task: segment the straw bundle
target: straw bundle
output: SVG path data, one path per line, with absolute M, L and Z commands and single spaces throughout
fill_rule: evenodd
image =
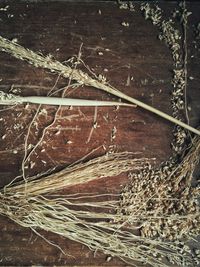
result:
M 99 250 L 109 255 L 116 256 L 129 263 L 133 264 L 137 261 L 150 264 L 157 267 L 166 266 L 168 265 L 162 262 L 166 257 L 168 255 L 177 262 L 182 258 L 188 261 L 191 259 L 186 256 L 182 256 L 179 248 L 173 245 L 169 246 L 167 243 L 155 242 L 151 239 L 143 238 L 134 234 L 133 229 L 120 228 L 118 224 L 114 224 L 106 221 L 96 223 L 90 220 L 95 218 L 96 214 L 88 212 L 87 214 L 81 213 L 68 208 L 62 200 L 51 200 L 40 196 L 16 199 L 18 198 L 8 196 L 7 198 L 0 195 L 0 200 L 1 206 L 0 213 L 4 214 L 17 223 L 24 227 L 28 227 L 37 233 L 37 229 L 41 229 L 55 233 L 79 242 L 85 245 L 90 249 L 95 251 Z M 154 257 L 155 251 L 159 255 L 160 259 Z M 85 219 L 84 217 L 91 219 L 89 220 Z M 98 218 L 100 215 L 98 212 Z
M 181 266 L 187 263 L 189 267 L 194 265 L 194 258 L 182 238 L 186 238 L 197 233 L 199 229 L 199 210 L 194 201 L 197 191 L 192 189 L 190 185 L 193 171 L 197 162 L 200 149 L 200 142 L 197 138 L 193 140 L 193 144 L 178 167 L 168 170 L 164 169 L 160 176 L 151 170 L 142 169 L 143 164 L 139 165 L 138 160 L 130 165 L 126 163 L 122 155 L 111 155 L 110 163 L 106 163 L 105 158 L 109 160 L 109 156 L 104 156 L 86 163 L 82 163 L 68 170 L 61 171 L 58 176 L 50 175 L 40 179 L 30 178 L 26 185 L 18 184 L 10 186 L 0 193 L 0 213 L 7 216 L 14 221 L 24 227 L 28 227 L 38 234 L 37 229 L 47 230 L 79 242 L 94 250 L 99 250 L 109 255 L 116 256 L 133 265 L 136 261 L 158 267 L 168 266 L 169 262 Z M 123 162 L 121 166 L 127 166 L 122 170 L 127 170 L 136 167 L 140 175 L 132 174 L 133 183 L 126 187 L 132 190 L 126 190 L 121 201 L 118 194 L 114 196 L 110 195 L 111 199 L 102 201 L 101 196 L 87 194 L 83 196 L 76 195 L 72 196 L 59 195 L 58 190 L 71 184 L 64 184 L 62 179 L 66 174 L 67 181 L 71 171 L 71 177 L 79 177 L 78 181 L 85 182 L 89 179 L 80 179 L 80 175 L 88 176 L 88 172 L 98 178 L 98 166 L 105 163 L 107 167 L 111 166 L 109 174 L 115 175 L 121 172 L 115 164 L 120 157 L 119 163 Z M 185 214 L 179 204 L 175 210 L 177 199 L 181 205 L 185 205 Z M 45 186 L 45 179 L 51 187 Z M 121 210 L 115 211 L 121 204 Z M 99 171 L 103 174 L 103 170 L 100 166 Z M 142 235 L 136 234 L 139 229 Z M 89 210 L 96 207 L 97 211 Z M 181 231 L 173 226 L 180 227 Z M 55 184 L 55 192 L 52 185 Z M 193 193 L 193 198 L 189 197 Z M 144 159 L 140 160 L 144 163 Z M 91 173 L 91 165 L 93 170 Z M 115 166 L 115 170 L 111 169 Z
M 109 154 L 96 158 L 85 163 L 80 163 L 75 165 L 71 167 L 68 167 L 60 171 L 44 177 L 39 179 L 39 177 L 37 176 L 26 178 L 26 183 L 22 182 L 14 186 L 7 186 L 4 188 L 4 192 L 11 194 L 25 193 L 29 196 L 52 193 L 63 189 L 67 187 L 89 182 L 90 181 L 105 177 L 116 176 L 124 172 L 132 170 L 138 170 L 142 169 L 144 165 L 153 161 L 153 159 L 150 160 L 146 158 L 133 158 L 134 153 L 126 152 L 117 153 Z

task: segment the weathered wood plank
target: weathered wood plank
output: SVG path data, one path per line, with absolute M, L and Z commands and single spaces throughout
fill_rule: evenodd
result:
M 35 51 L 40 51 L 46 55 L 50 53 L 58 60 L 64 61 L 77 54 L 82 44 L 82 60 L 98 75 L 105 75 L 112 85 L 126 93 L 170 114 L 170 100 L 172 60 L 168 48 L 161 42 L 157 40 L 157 29 L 144 19 L 139 11 L 131 13 L 126 10 L 119 10 L 115 3 L 107 2 L 80 3 L 66 2 L 33 3 L 17 1 L 9 5 L 8 11 L 0 13 L 0 29 L 1 35 L 9 39 L 16 39 L 22 45 Z M 55 167 L 61 168 L 79 159 L 94 149 L 103 145 L 106 150 L 141 152 L 144 157 L 155 157 L 157 165 L 169 158 L 172 152 L 170 146 L 172 139 L 172 125 L 164 120 L 153 115 L 139 108 L 132 109 L 128 108 L 98 108 L 97 117 L 97 127 L 89 139 L 94 116 L 94 108 L 62 108 L 61 114 L 55 124 L 47 133 L 42 144 L 31 157 L 30 161 L 35 163 L 34 167 L 27 169 L 27 173 L 31 175 Z M 126 266 L 119 259 L 113 259 L 109 262 L 106 261 L 107 257 L 99 252 L 95 254 L 83 246 L 53 234 L 40 232 L 46 237 L 62 247 L 70 256 L 64 256 L 57 248 L 50 245 L 27 229 L 22 228 L 5 218 L 0 217 L 0 265 L 41 265 L 84 266 L 88 265 L 105 266 Z M 0 180 L 1 187 L 11 181 L 13 177 L 21 173 L 21 163 L 24 153 L 24 139 L 27 133 L 27 126 L 34 114 L 37 107 L 33 105 L 27 109 L 22 105 L 6 111 L 1 111 L 0 166 L 1 175 Z M 35 68 L 4 53 L 0 53 L 0 90 L 9 91 L 11 87 L 20 88 L 23 95 L 45 95 L 54 85 L 58 77 L 45 70 Z M 188 101 L 192 109 L 190 113 L 191 123 L 196 127 L 199 122 L 200 109 L 199 102 L 200 98 L 199 83 L 199 51 L 194 48 L 193 37 L 193 26 L 199 20 L 200 8 L 198 3 L 190 3 L 194 15 L 190 21 L 189 36 L 189 73 L 195 78 L 188 81 Z M 119 192 L 127 180 L 127 175 L 105 179 L 69 189 L 64 193 L 85 192 L 91 191 L 100 193 Z M 69 96 L 91 99 L 113 100 L 116 98 L 90 88 L 82 87 L 71 92 Z M 39 133 L 52 119 L 56 108 L 44 106 L 47 114 L 40 114 Z M 175 3 L 163 3 L 162 6 L 168 13 L 175 7 Z M 68 81 L 60 78 L 55 87 L 59 88 L 67 85 Z M 106 153 L 102 148 L 95 152 L 89 158 Z M 111 139 L 113 127 L 117 127 L 116 138 Z M 122 25 L 124 21 L 129 23 L 129 28 Z M 33 132 L 32 141 L 36 140 Z

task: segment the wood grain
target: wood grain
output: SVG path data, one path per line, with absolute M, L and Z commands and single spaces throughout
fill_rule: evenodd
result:
M 2 36 L 11 40 L 16 38 L 18 43 L 34 51 L 39 51 L 45 55 L 50 54 L 62 62 L 77 54 L 82 44 L 82 60 L 97 74 L 105 75 L 110 83 L 125 93 L 170 114 L 170 95 L 173 64 L 169 49 L 157 39 L 158 31 L 150 22 L 145 20 L 139 11 L 132 13 L 126 10 L 120 10 L 114 2 L 84 2 L 80 3 L 59 1 L 39 2 L 18 1 L 9 3 L 8 12 L 0 11 L 0 31 Z M 31 157 L 27 174 L 31 175 L 55 167 L 59 169 L 79 159 L 96 148 L 103 145 L 105 149 L 98 149 L 87 158 L 91 159 L 108 151 L 124 151 L 141 152 L 144 157 L 155 157 L 157 166 L 172 155 L 170 144 L 172 140 L 172 125 L 164 120 L 139 108 L 134 109 L 122 107 L 118 109 L 111 107 L 97 109 L 97 127 L 88 141 L 94 117 L 94 108 L 75 108 L 71 109 L 64 107 L 61 111 L 55 124 L 47 132 L 43 142 Z M 101 253 L 89 251 L 86 247 L 51 233 L 42 232 L 40 233 L 60 246 L 71 256 L 65 256 L 55 247 L 50 245 L 27 229 L 22 228 L 6 218 L 0 217 L 0 266 L 13 265 L 26 266 L 30 265 L 87 266 L 128 266 L 116 258 L 106 262 L 107 257 Z M 1 110 L 0 127 L 1 131 L 0 146 L 0 187 L 4 186 L 17 175 L 21 174 L 21 164 L 24 153 L 24 139 L 27 133 L 27 128 L 36 110 L 36 106 L 32 105 L 26 108 L 23 104 L 8 110 Z M 54 85 L 58 77 L 42 69 L 37 69 L 4 53 L 0 53 L 0 90 L 8 92 L 12 87 L 21 89 L 21 95 L 46 95 Z M 199 48 L 195 48 L 194 37 L 194 25 L 199 21 L 200 7 L 196 1 L 188 4 L 193 13 L 189 22 L 188 35 L 189 48 L 188 53 L 188 74 L 195 79 L 188 79 L 188 102 L 191 108 L 190 114 L 190 122 L 194 127 L 198 127 L 200 114 L 199 65 Z M 84 185 L 68 189 L 64 193 L 87 192 L 103 193 L 120 192 L 127 180 L 127 174 L 116 177 L 106 178 Z M 112 96 L 89 87 L 81 87 L 69 93 L 70 97 L 104 100 L 117 100 Z M 38 131 L 33 131 L 30 141 L 33 143 L 37 141 L 45 125 L 50 123 L 56 110 L 51 106 L 42 106 L 48 114 L 41 113 L 39 118 Z M 162 3 L 162 7 L 168 15 L 177 5 L 173 3 Z M 60 77 L 55 88 L 60 88 L 67 85 L 68 81 Z M 113 127 L 117 128 L 116 139 L 111 139 Z M 129 27 L 121 26 L 124 21 L 129 23 Z M 6 2 L 1 1 L 1 7 L 5 6 Z M 36 163 L 31 169 L 31 162 Z M 84 66 L 80 67 L 85 70 Z

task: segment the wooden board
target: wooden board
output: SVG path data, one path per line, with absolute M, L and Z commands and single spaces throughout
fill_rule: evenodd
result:
M 145 21 L 136 3 L 137 11 L 132 13 L 126 10 L 120 10 L 115 2 L 86 2 L 50 1 L 40 2 L 17 1 L 9 3 L 8 11 L 0 11 L 0 31 L 2 36 L 11 40 L 15 40 L 23 46 L 35 51 L 39 51 L 45 55 L 50 54 L 56 59 L 63 62 L 78 54 L 80 47 L 85 65 L 98 75 L 104 75 L 111 84 L 123 92 L 157 108 L 171 115 L 170 101 L 171 83 L 173 64 L 169 49 L 157 39 L 158 31 L 149 21 Z M 171 146 L 173 125 L 158 117 L 139 108 L 130 108 L 122 107 L 118 109 L 113 107 L 97 109 L 97 126 L 90 137 L 91 130 L 94 120 L 95 108 L 67 108 L 62 109 L 54 125 L 47 131 L 44 140 L 31 157 L 27 170 L 27 175 L 32 175 L 55 167 L 59 169 L 81 158 L 90 152 L 96 150 L 87 158 L 90 159 L 109 151 L 122 151 L 141 152 L 144 157 L 156 158 L 157 166 L 172 155 Z M 123 266 L 127 265 L 116 258 L 106 262 L 107 256 L 99 252 L 95 253 L 89 250 L 84 246 L 51 233 L 40 232 L 46 237 L 64 249 L 71 257 L 63 255 L 56 247 L 52 246 L 29 230 L 21 227 L 4 217 L 0 217 L 0 265 L 22 265 L 97 266 Z M 28 126 L 36 110 L 36 106 L 20 105 L 7 110 L 1 110 L 0 117 L 1 134 L 0 139 L 0 187 L 4 186 L 16 176 L 21 174 L 21 164 L 24 154 L 24 142 Z M 0 90 L 7 92 L 15 90 L 22 95 L 46 95 L 53 86 L 60 88 L 67 85 L 68 81 L 43 69 L 37 69 L 30 65 L 1 52 L 0 57 Z M 188 103 L 191 108 L 189 113 L 191 125 L 196 127 L 199 123 L 200 114 L 199 65 L 199 51 L 194 42 L 194 26 L 200 19 L 200 7 L 197 1 L 187 5 L 193 13 L 189 21 L 188 32 L 188 75 L 195 78 L 188 79 Z M 127 181 L 127 174 L 116 177 L 106 178 L 80 186 L 71 188 L 64 193 L 86 192 L 105 193 L 120 192 L 123 186 Z M 69 92 L 70 97 L 104 100 L 117 100 L 115 97 L 88 87 L 81 87 Z M 40 135 L 43 128 L 51 122 L 56 107 L 44 106 L 39 119 L 38 133 L 33 133 L 30 142 L 34 143 Z M 160 4 L 168 16 L 176 6 L 175 2 Z M 112 132 L 116 128 L 116 137 L 112 140 Z M 7 3 L 2 1 L 0 7 L 5 7 Z M 128 27 L 122 26 L 123 22 L 129 23 Z M 82 70 L 89 71 L 82 65 Z

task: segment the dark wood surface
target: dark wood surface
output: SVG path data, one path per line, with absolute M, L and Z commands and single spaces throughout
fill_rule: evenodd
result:
M 125 93 L 143 101 L 171 115 L 170 100 L 171 82 L 173 65 L 169 49 L 157 39 L 158 31 L 149 21 L 145 21 L 141 13 L 137 11 L 132 13 L 126 10 L 120 10 L 115 2 L 99 2 L 83 3 L 56 1 L 57 2 L 34 3 L 11 1 L 6 12 L 0 10 L 0 32 L 2 36 L 11 40 L 16 38 L 18 43 L 34 51 L 41 51 L 44 55 L 51 54 L 59 61 L 66 61 L 73 55 L 77 55 L 82 44 L 82 60 L 97 74 L 105 74 L 110 83 Z M 97 147 L 104 145 L 105 150 L 142 152 L 145 157 L 156 157 L 156 166 L 171 156 L 172 124 L 139 108 L 97 108 L 97 127 L 94 131 L 89 142 L 87 142 L 93 122 L 94 108 L 87 108 L 62 108 L 59 118 L 51 129 L 46 133 L 44 141 L 32 156 L 30 161 L 35 162 L 35 167 L 27 169 L 27 174 L 31 175 L 54 167 L 61 168 L 79 159 Z M 127 265 L 116 258 L 106 262 L 107 257 L 99 252 L 95 254 L 84 246 L 51 233 L 40 232 L 63 248 L 71 257 L 65 256 L 55 247 L 48 244 L 29 230 L 23 228 L 6 218 L 0 216 L 0 265 L 32 265 L 121 266 Z M 1 187 L 9 182 L 17 175 L 21 174 L 21 164 L 24 153 L 24 141 L 27 131 L 27 127 L 35 112 L 37 106 L 31 105 L 27 110 L 23 104 L 9 110 L 0 112 L 0 126 L 1 130 L 0 147 L 0 183 Z M 0 52 L 0 89 L 7 92 L 12 88 L 21 88 L 21 95 L 45 95 L 54 85 L 58 77 L 42 69 L 37 69 L 2 52 Z M 200 6 L 198 2 L 193 2 L 187 5 L 193 13 L 189 20 L 188 35 L 188 75 L 195 78 L 188 80 L 188 102 L 191 108 L 189 113 L 191 125 L 198 127 L 200 115 L 199 64 L 199 47 L 195 48 L 194 37 L 194 26 L 200 19 Z M 116 177 L 106 178 L 65 191 L 70 193 L 91 191 L 95 193 L 119 192 L 127 180 L 127 174 Z M 112 96 L 87 87 L 82 87 L 70 93 L 71 97 L 105 100 L 117 100 Z M 47 111 L 47 116 L 41 114 L 38 135 L 31 137 L 32 142 L 36 141 L 43 127 L 50 122 L 55 111 L 54 107 L 43 106 Z M 167 15 L 177 6 L 175 2 L 161 4 Z M 92 158 L 105 153 L 104 149 L 99 149 L 88 158 Z M 60 78 L 56 86 L 58 88 L 66 85 L 68 81 Z M 117 129 L 116 137 L 113 141 L 111 136 L 113 127 Z M 121 26 L 124 21 L 129 23 L 129 27 Z M 4 7 L 7 3 L 1 1 L 0 7 Z M 127 83 L 128 77 L 132 77 L 129 86 Z

